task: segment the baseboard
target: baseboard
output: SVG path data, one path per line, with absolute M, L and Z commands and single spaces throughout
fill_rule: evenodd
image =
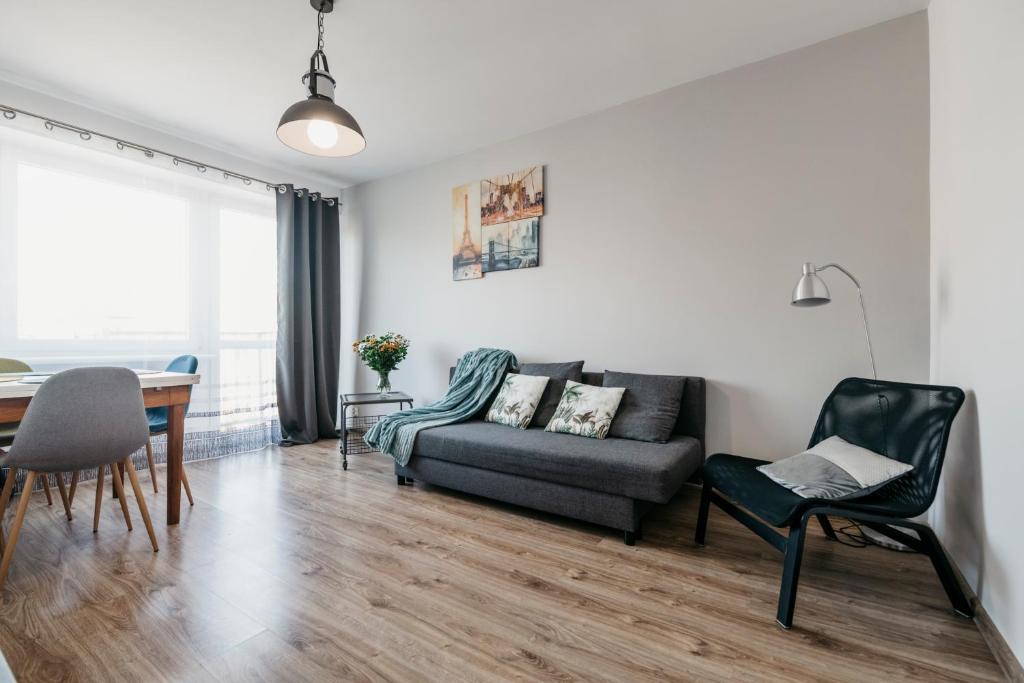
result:
M 944 547 L 942 547 L 958 579 L 975 611 L 974 621 L 990 650 L 1009 681 L 1013 683 L 1024 683 L 1024 668 L 989 615 L 951 556 Z
M 975 607 L 975 621 L 983 637 L 1003 671 L 1009 681 L 1016 683 L 1024 683 L 1024 669 L 985 609 L 977 599 L 972 597 Z

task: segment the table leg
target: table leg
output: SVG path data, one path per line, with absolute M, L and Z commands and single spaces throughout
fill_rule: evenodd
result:
M 181 490 L 182 486 L 181 479 L 183 454 L 185 405 L 179 404 L 168 406 L 167 447 L 167 474 L 166 485 L 167 507 L 167 525 L 179 524 Z

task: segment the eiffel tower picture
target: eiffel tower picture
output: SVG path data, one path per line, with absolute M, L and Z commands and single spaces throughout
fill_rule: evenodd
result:
M 478 184 L 472 183 L 452 189 L 453 225 L 453 256 L 452 260 L 453 276 L 454 281 L 480 278 L 483 274 L 481 268 L 479 190 Z

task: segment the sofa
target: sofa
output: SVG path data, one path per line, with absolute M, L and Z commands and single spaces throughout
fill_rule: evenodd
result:
M 399 486 L 418 481 L 622 530 L 625 544 L 632 545 L 642 537 L 642 518 L 654 505 L 667 503 L 686 481 L 698 474 L 705 456 L 705 420 L 706 412 L 705 379 L 686 376 L 681 406 L 671 438 L 665 444 L 610 437 L 600 439 L 546 432 L 541 424 L 522 430 L 484 421 L 482 414 L 466 422 L 426 429 L 418 434 L 407 466 L 394 465 Z M 583 383 L 601 387 L 603 373 L 583 372 Z

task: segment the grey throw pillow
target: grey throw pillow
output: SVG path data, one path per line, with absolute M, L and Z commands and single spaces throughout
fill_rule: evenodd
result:
M 665 443 L 670 439 L 678 419 L 687 378 L 679 376 L 653 375 L 606 371 L 603 377 L 603 387 L 622 387 L 626 389 L 622 401 L 611 425 L 609 436 L 650 442 Z
M 519 374 L 545 376 L 550 378 L 531 422 L 531 426 L 546 426 L 553 416 L 562 396 L 567 380 L 582 382 L 582 370 L 584 361 L 578 361 L 555 363 L 522 363 L 519 367 Z
M 867 495 L 912 470 L 913 466 L 887 457 L 850 443 L 838 436 L 831 436 L 804 452 L 757 468 L 763 474 L 802 497 L 838 500 L 855 498 Z

